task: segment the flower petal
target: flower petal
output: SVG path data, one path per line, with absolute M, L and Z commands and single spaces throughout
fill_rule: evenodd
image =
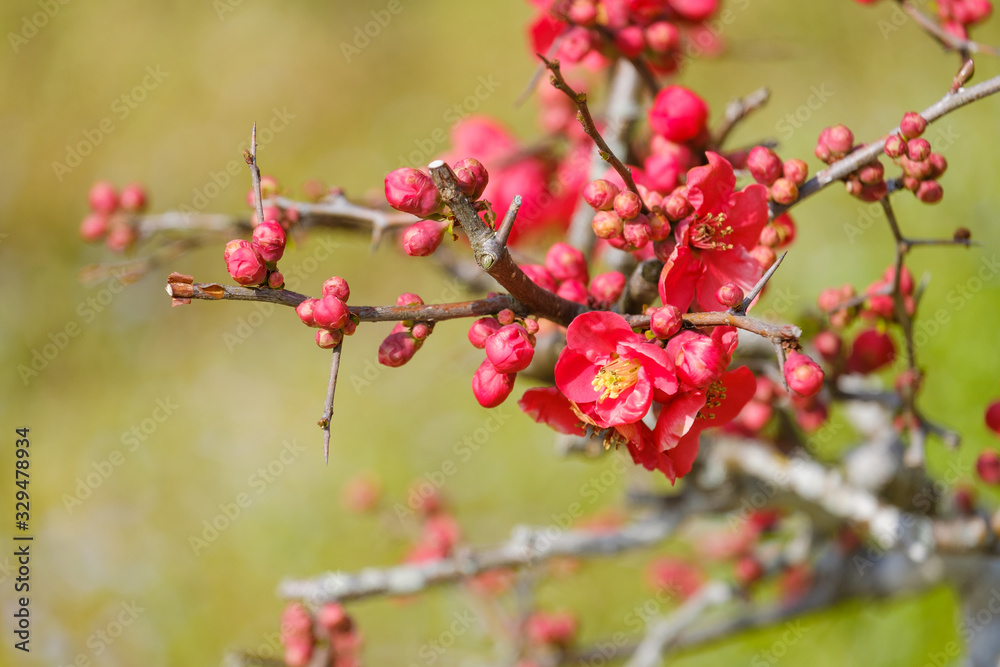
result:
M 686 312 L 694 298 L 697 285 L 702 278 L 703 268 L 701 263 L 689 247 L 678 245 L 674 250 L 662 269 L 658 287 L 661 302 L 665 305 L 673 305 L 680 309 L 682 313 Z
M 730 198 L 734 192 L 736 180 L 732 166 L 729 162 L 719 155 L 713 152 L 707 152 L 708 165 L 696 167 L 689 170 L 686 183 L 688 188 L 687 197 L 699 216 L 711 213 L 726 213 L 730 206 Z
M 585 356 L 568 347 L 561 352 L 556 364 L 554 371 L 556 385 L 566 398 L 577 403 L 590 402 L 596 401 L 600 395 L 592 384 L 601 366 L 596 365 Z
M 568 399 L 555 387 L 528 389 L 518 402 L 519 407 L 536 422 L 548 425 L 558 432 L 573 435 L 582 435 L 586 432 L 576 414 L 572 411 Z

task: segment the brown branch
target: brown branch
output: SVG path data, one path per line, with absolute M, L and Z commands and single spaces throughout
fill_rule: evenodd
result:
M 1000 48 L 982 44 L 953 35 L 907 0 L 896 0 L 903 10 L 927 33 L 947 49 L 957 51 L 966 59 L 970 53 L 978 53 L 993 56 L 1000 56 Z
M 638 195 L 639 193 L 630 170 L 615 154 L 601 135 L 596 126 L 587 104 L 587 93 L 577 93 L 563 78 L 558 60 L 547 60 L 544 56 L 537 54 L 553 74 L 552 85 L 568 96 L 578 109 L 578 118 L 585 132 L 594 142 L 598 147 L 601 153 L 601 157 L 609 163 L 621 177 L 629 190 Z M 644 202 L 642 208 L 643 213 L 650 213 Z
M 330 427 L 333 411 L 334 398 L 339 371 L 343 341 L 333 348 L 332 352 L 331 367 L 328 389 L 325 401 L 323 415 L 318 423 L 324 432 L 324 462 L 328 465 L 331 434 Z
M 683 315 L 684 323 L 694 328 L 724 326 L 730 326 L 745 330 L 775 342 L 796 342 L 802 335 L 801 329 L 795 325 L 785 324 L 771 324 L 749 317 L 726 311 L 690 313 Z M 649 325 L 649 315 L 626 315 L 625 318 L 634 329 L 647 329 Z
M 750 114 L 764 106 L 770 98 L 770 90 L 766 87 L 761 87 L 744 97 L 730 102 L 726 108 L 722 123 L 714 135 L 711 143 L 717 148 L 721 148 L 727 138 L 734 128 Z
M 770 218 L 773 219 L 834 182 L 844 178 L 883 153 L 886 138 L 900 131 L 898 127 L 889 132 L 886 137 L 865 145 L 818 173 L 799 189 L 799 198 L 791 204 L 785 206 L 770 202 Z M 930 123 L 966 105 L 996 93 L 1000 91 L 1000 75 L 954 94 L 949 93 L 936 103 L 921 112 L 921 116 Z
M 252 129 L 251 142 L 251 146 L 250 150 L 244 152 L 244 158 L 250 169 L 257 217 L 257 224 L 264 223 L 263 206 L 263 199 L 261 191 L 261 174 L 256 160 L 257 152 L 256 123 L 254 122 Z

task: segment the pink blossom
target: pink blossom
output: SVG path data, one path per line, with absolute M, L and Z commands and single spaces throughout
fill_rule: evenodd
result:
M 485 343 L 485 349 L 486 355 L 497 371 L 501 373 L 514 373 L 524 370 L 530 364 L 534 354 L 534 347 L 527 332 L 520 325 L 510 324 L 502 327 L 492 335 L 488 337 Z
M 512 391 L 516 375 L 515 373 L 502 373 L 496 370 L 490 360 L 486 358 L 473 375 L 472 382 L 473 393 L 480 405 L 487 408 L 496 407 L 505 401 Z
M 385 178 L 385 195 L 389 205 L 400 211 L 412 214 L 421 218 L 425 218 L 437 212 L 440 205 L 439 193 L 428 175 L 416 169 L 405 167 L 390 172 Z

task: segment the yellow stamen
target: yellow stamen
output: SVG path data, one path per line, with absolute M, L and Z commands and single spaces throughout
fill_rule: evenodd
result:
M 694 222 L 691 227 L 690 238 L 690 244 L 701 249 L 722 251 L 733 249 L 734 245 L 723 240 L 734 232 L 733 228 L 728 225 L 723 226 L 726 220 L 726 213 L 710 214 Z
M 609 398 L 616 398 L 627 389 L 635 385 L 638 380 L 638 373 L 641 366 L 638 362 L 628 359 L 617 357 L 598 371 L 592 383 L 594 389 L 600 392 L 599 401 Z
M 726 397 L 726 388 L 720 381 L 715 381 L 705 389 L 706 395 L 706 402 L 699 412 L 696 418 L 705 419 L 715 419 L 715 413 L 710 411 L 721 406 Z

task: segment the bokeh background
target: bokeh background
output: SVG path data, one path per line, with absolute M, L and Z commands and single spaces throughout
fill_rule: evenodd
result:
M 325 391 L 329 360 L 289 310 L 249 318 L 256 308 L 231 302 L 172 308 L 163 290 L 165 273 L 176 269 L 206 281 L 226 279 L 220 245 L 192 252 L 126 289 L 80 283 L 80 268 L 114 258 L 77 238 L 89 185 L 97 179 L 148 184 L 154 212 L 185 206 L 242 214 L 248 181 L 243 173 L 203 203 L 206 187 L 239 153 L 252 121 L 282 127 L 259 151 L 263 168 L 293 190 L 315 177 L 360 196 L 380 191 L 383 175 L 449 122 L 448 110 L 474 92 L 480 77 L 492 77 L 498 87 L 472 110 L 497 115 L 527 140 L 539 137 L 533 104 L 512 105 L 535 67 L 525 41 L 529 3 L 401 0 L 402 10 L 355 54 L 343 49 L 387 2 L 142 2 L 3 2 L 0 123 L 0 258 L 5 284 L 0 335 L 3 399 L 0 403 L 3 530 L 12 533 L 14 428 L 31 428 L 32 638 L 30 657 L 13 650 L 11 559 L 0 555 L 1 664 L 214 665 L 232 649 L 270 650 L 278 628 L 280 578 L 399 562 L 418 526 L 392 510 L 410 485 L 454 461 L 457 470 L 442 487 L 471 544 L 496 544 L 518 523 L 546 524 L 580 498 L 589 515 L 621 505 L 624 481 L 597 483 L 609 462 L 565 461 L 553 451 L 550 434 L 508 405 L 491 413 L 478 408 L 468 386 L 479 359 L 460 324 L 441 326 L 411 364 L 398 370 L 377 367 L 376 350 L 389 325 L 366 326 L 346 345 L 329 467 L 322 464 L 318 419 Z M 768 84 L 773 101 L 738 129 L 734 144 L 777 136 L 783 157 L 808 157 L 821 128 L 843 121 L 862 139 L 880 137 L 907 110 L 925 108 L 945 91 L 958 65 L 909 22 L 893 24 L 893 2 L 865 8 L 851 1 L 736 0 L 720 30 L 729 48 L 720 58 L 692 60 L 679 79 L 708 98 L 717 120 L 726 101 Z M 922 312 L 944 311 L 947 321 L 919 349 L 930 376 L 922 402 L 931 416 L 962 431 L 966 445 L 953 454 L 932 443 L 929 466 L 944 479 L 970 481 L 976 452 L 995 443 L 981 422 L 986 401 L 1000 394 L 997 341 L 1000 276 L 986 268 L 998 247 L 1000 100 L 990 100 L 946 117 L 928 135 L 953 166 L 944 178 L 945 200 L 932 208 L 900 195 L 896 211 L 914 236 L 949 235 L 958 224 L 969 227 L 983 248 L 916 251 L 910 266 L 931 277 Z M 891 602 L 854 604 L 804 619 L 807 634 L 780 658 L 787 664 L 923 665 L 957 635 L 954 598 L 947 590 Z M 832 188 L 796 209 L 800 235 L 763 307 L 793 321 L 812 306 L 821 287 L 849 282 L 863 289 L 892 261 L 891 237 L 879 218 L 868 224 L 861 204 Z M 461 589 L 446 589 L 403 603 L 378 599 L 350 606 L 366 636 L 368 664 L 483 664 L 494 651 L 483 628 L 469 627 L 445 654 L 425 651 L 459 615 L 484 606 Z M 287 253 L 283 265 L 314 268 L 302 286 L 313 293 L 333 273 L 349 278 L 353 303 L 386 304 L 402 291 L 417 291 L 429 301 L 464 296 L 426 261 L 401 257 L 389 243 L 371 255 L 365 238 L 334 233 L 329 260 L 316 263 L 318 238 Z M 539 605 L 579 610 L 584 642 L 619 631 L 640 638 L 628 615 L 650 598 L 641 576 L 652 552 L 594 563 L 539 587 Z M 772 664 L 762 653 L 781 639 L 782 627 L 721 642 L 680 657 L 677 665 Z M 367 473 L 383 488 L 382 511 L 361 517 L 345 510 L 340 499 L 346 481 Z M 229 526 L 197 553 L 189 541 L 242 492 L 253 500 Z M 493 415 L 503 426 L 466 462 L 454 449 Z M 101 138 L 68 174 L 53 166 L 89 135 Z M 61 347 L 35 376 L 18 372 L 48 345 Z M 128 108 L 119 99 L 145 84 L 143 99 Z M 977 81 L 996 74 L 1000 67 L 983 57 Z M 1000 43 L 995 20 L 976 36 Z M 844 432 L 823 453 L 832 456 L 851 439 Z M 36 30 L 26 26 L 47 7 L 51 16 Z M 678 542 L 655 552 L 688 553 Z M 809 106 L 819 88 L 826 100 Z M 969 283 L 982 268 L 989 278 Z

